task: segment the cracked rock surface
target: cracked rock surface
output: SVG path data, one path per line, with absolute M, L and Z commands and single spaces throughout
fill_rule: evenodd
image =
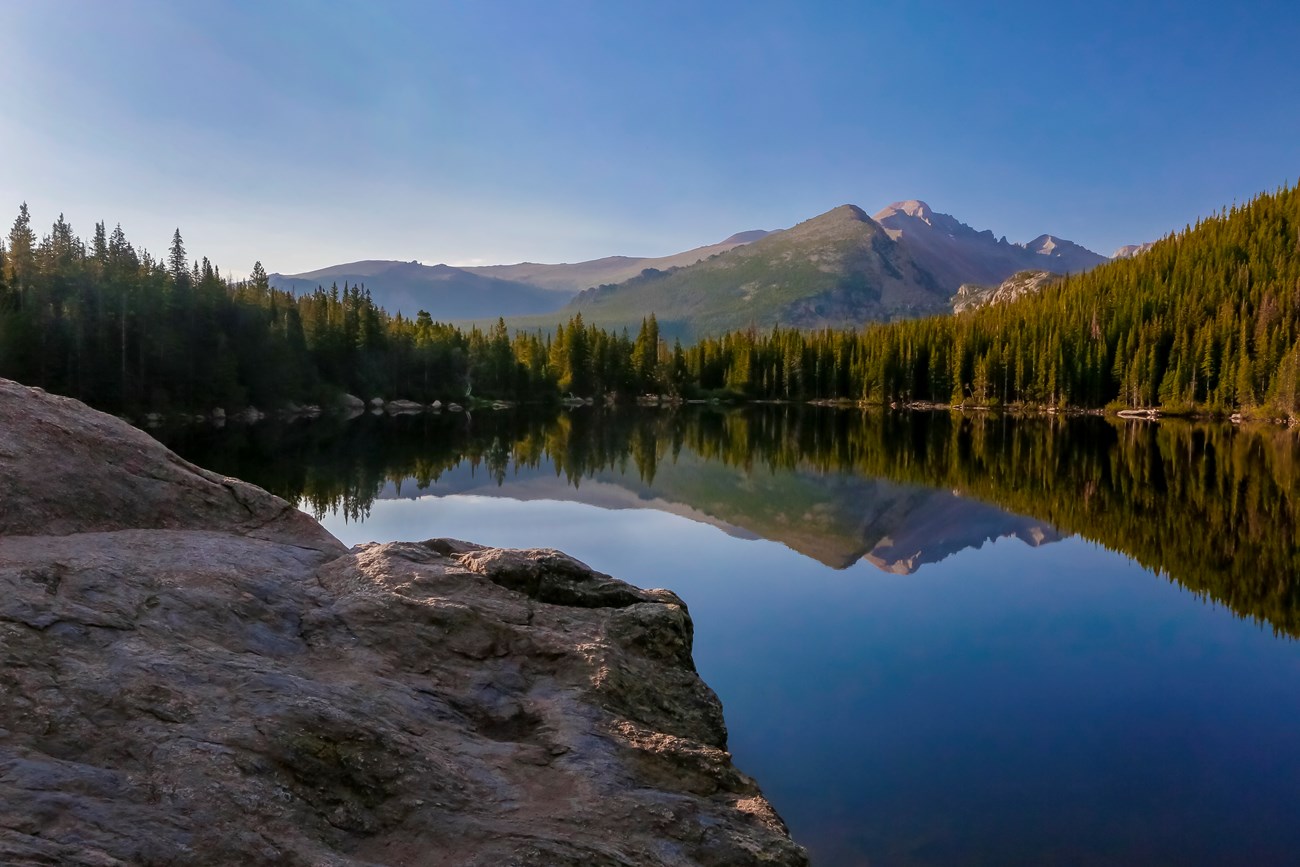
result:
M 195 468 L 133 428 L 82 405 L 0 381 L 0 710 L 0 864 L 592 865 L 613 864 L 805 864 L 807 860 L 752 780 L 731 764 L 720 703 L 693 670 L 691 621 L 684 604 L 670 591 L 633 588 L 553 550 L 505 551 L 447 539 L 345 548 L 314 521 L 263 490 Z

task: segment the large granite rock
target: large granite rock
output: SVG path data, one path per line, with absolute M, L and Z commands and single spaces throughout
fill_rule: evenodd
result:
M 190 464 L 159 445 L 153 437 L 109 415 L 93 411 L 80 402 L 0 379 L 0 478 L 5 488 L 0 496 L 0 535 L 64 535 L 82 532 L 131 529 L 214 530 L 292 544 L 335 555 L 343 553 L 345 547 L 309 517 L 281 499 L 247 483 L 217 475 Z
M 0 864 L 125 864 L 804 864 L 807 860 L 752 781 L 731 766 L 719 701 L 693 671 L 691 622 L 683 602 L 669 591 L 640 591 L 554 551 L 503 551 L 451 540 L 361 546 L 349 551 L 308 518 L 268 493 L 190 466 L 131 427 L 79 404 L 0 381 L 0 474 L 9 484 L 0 523 Z

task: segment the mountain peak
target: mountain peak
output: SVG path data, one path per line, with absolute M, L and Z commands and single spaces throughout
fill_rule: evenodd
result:
M 961 235 L 978 235 L 982 234 L 948 214 L 934 211 L 926 202 L 919 200 L 906 200 L 895 202 L 874 215 L 874 220 L 884 226 L 896 240 L 902 234 L 919 232 L 926 233 L 933 231 L 946 234 Z
M 865 222 L 869 220 L 868 216 L 864 210 L 857 206 L 852 204 L 845 204 L 832 209 L 822 216 L 827 217 L 835 217 L 851 219 L 860 222 Z
M 1047 257 L 1053 260 L 1052 269 L 1059 272 L 1076 272 L 1088 270 L 1106 262 L 1107 258 L 1091 251 L 1074 242 L 1049 234 L 1044 234 L 1021 246 L 1030 253 Z
M 886 210 L 900 213 L 930 222 L 935 214 L 926 202 L 919 200 L 906 200 L 891 204 Z
M 777 233 L 773 233 L 766 238 L 760 240 L 759 244 L 778 238 L 806 238 L 811 236 L 826 237 L 859 237 L 865 233 L 869 235 L 880 230 L 874 221 L 858 206 L 850 204 L 844 204 L 804 221 L 789 229 Z
M 1043 234 L 1024 245 L 1027 250 L 1044 255 L 1054 255 L 1063 245 L 1076 246 L 1071 242 L 1067 241 L 1063 242 L 1059 239 L 1049 234 Z

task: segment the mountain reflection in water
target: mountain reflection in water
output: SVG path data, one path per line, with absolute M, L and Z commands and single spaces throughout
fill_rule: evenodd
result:
M 835 569 L 865 560 L 883 570 L 906 575 L 964 549 L 1007 536 L 1038 546 L 1077 532 L 1235 610 L 1294 636 L 1300 624 L 1294 579 L 1300 572 L 1300 535 L 1296 507 L 1300 444 L 1291 432 L 1277 429 L 1075 418 L 936 413 L 898 413 L 791 406 L 754 406 L 738 408 L 690 407 L 678 410 L 591 409 L 537 415 L 518 411 L 398 418 L 377 417 L 172 433 L 167 443 L 200 465 L 259 484 L 319 515 L 338 509 L 353 520 L 363 518 L 377 499 L 457 494 L 574 501 L 609 508 L 652 508 L 716 526 L 737 537 L 771 539 Z
M 451 468 L 429 485 L 419 486 L 409 479 L 386 483 L 375 498 L 381 500 L 430 496 L 473 495 L 525 501 L 544 500 L 581 503 L 605 509 L 652 509 L 711 525 L 737 538 L 774 540 L 833 569 L 845 569 L 862 559 L 887 572 L 906 575 L 954 553 L 1002 537 L 1014 537 L 1033 546 L 1059 540 L 1060 535 L 1044 522 L 1012 514 L 952 492 L 838 473 L 743 471 L 712 465 L 685 449 L 674 461 L 659 463 L 653 482 L 616 469 L 599 470 L 582 479 L 570 480 L 558 474 L 549 456 L 534 466 L 513 468 L 504 483 L 466 462 Z M 699 493 L 702 479 L 713 493 L 685 499 Z

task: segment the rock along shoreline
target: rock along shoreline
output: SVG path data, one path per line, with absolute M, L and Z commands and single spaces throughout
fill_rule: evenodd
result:
M 137 429 L 76 402 L 0 379 L 0 653 L 0 863 L 19 864 L 580 865 L 804 865 L 808 859 L 753 781 L 732 766 L 720 703 L 693 668 L 691 620 L 683 601 L 667 590 L 640 590 L 551 550 L 508 551 L 447 539 L 345 547 L 313 520 L 268 492 L 188 464 Z

